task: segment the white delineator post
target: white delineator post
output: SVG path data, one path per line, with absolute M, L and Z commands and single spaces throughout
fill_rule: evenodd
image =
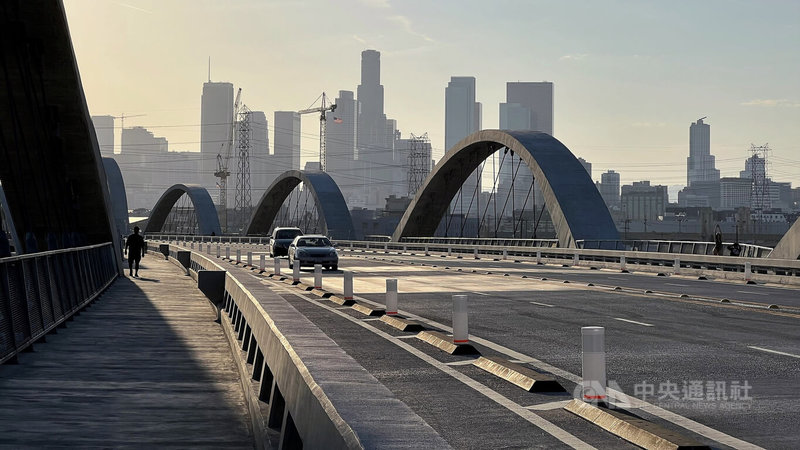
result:
M 626 272 L 627 271 L 626 258 L 624 255 L 622 256 L 620 256 L 620 269 L 622 272 Z
M 246 256 L 247 260 L 247 264 L 248 266 L 252 266 L 252 252 L 247 252 Z
M 260 272 L 264 272 L 265 270 L 265 255 L 263 254 L 262 253 L 259 257 L 259 268 Z
M 353 273 L 350 271 L 343 271 L 344 278 L 343 282 L 344 298 L 346 300 L 353 300 Z
M 582 351 L 582 396 L 584 401 L 596 403 L 601 402 L 606 402 L 606 367 L 604 339 L 604 327 L 595 326 L 581 327 Z
M 673 274 L 677 275 L 680 271 L 680 258 L 675 258 L 673 265 Z
M 322 287 L 322 265 L 320 264 L 315 264 L 314 267 L 314 288 L 319 289 L 323 288 Z
M 225 257 L 226 259 L 230 259 L 230 248 L 231 247 L 227 246 L 225 248 Z
M 745 262 L 744 267 L 744 277 L 745 281 L 751 281 L 752 271 L 750 262 Z
M 536 263 L 538 264 L 542 264 L 541 257 L 541 251 L 537 251 L 536 254 Z
M 479 259 L 478 253 L 478 249 L 476 248 L 475 247 L 473 254 L 474 252 L 474 259 Z
M 508 258 L 508 253 L 507 249 L 503 249 L 502 255 L 502 259 L 505 260 L 509 259 Z
M 385 314 L 390 315 L 396 315 L 398 308 L 398 296 L 397 279 L 386 279 L 386 296 L 385 300 L 386 310 Z
M 298 283 L 300 282 L 300 266 L 299 262 L 295 262 L 293 266 L 293 282 Z
M 425 247 L 425 256 L 430 256 L 429 249 L 427 245 Z
M 448 246 L 447 251 L 447 256 L 452 256 L 452 247 L 450 246 Z
M 577 252 L 575 252 L 573 256 L 573 266 L 578 266 L 579 264 L 579 253 Z
M 452 295 L 453 303 L 453 344 L 464 344 L 469 342 L 468 335 L 468 305 L 467 307 L 468 296 L 464 294 Z
M 236 249 L 236 262 L 237 264 L 241 263 L 241 251 L 240 249 Z
M 216 257 L 219 258 L 221 253 L 221 247 L 222 246 L 218 245 L 216 247 Z
M 207 249 L 206 253 L 211 254 L 211 244 L 209 244 L 211 243 L 207 244 Z
M 408 245 L 404 244 L 402 249 L 402 253 L 407 253 L 407 246 Z
M 281 267 L 280 258 L 278 257 L 274 257 L 273 263 L 274 267 L 274 274 L 279 275 L 281 274 Z
M 190 243 L 190 249 L 192 249 L 193 251 L 194 247 L 194 241 L 193 241 L 191 242 Z

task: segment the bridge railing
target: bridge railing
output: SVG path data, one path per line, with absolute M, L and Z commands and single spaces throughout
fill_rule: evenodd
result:
M 711 242 L 687 241 L 643 240 L 580 240 L 576 242 L 579 248 L 588 249 L 600 249 L 626 251 L 638 251 L 664 253 L 672 253 L 706 255 L 713 255 L 715 243 Z M 740 244 L 740 257 L 763 258 L 768 257 L 773 248 L 749 244 Z M 729 246 L 734 243 L 723 243 L 723 255 L 730 255 Z
M 0 258 L 0 363 L 14 360 L 19 352 L 28 348 L 35 342 L 60 325 L 102 293 L 118 275 L 117 257 L 111 243 Z

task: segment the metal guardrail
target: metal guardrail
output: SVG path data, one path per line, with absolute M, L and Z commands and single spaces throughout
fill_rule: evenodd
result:
M 111 243 L 15 256 L 0 259 L 0 363 L 14 360 L 19 352 L 26 349 L 96 298 L 119 274 L 114 248 Z

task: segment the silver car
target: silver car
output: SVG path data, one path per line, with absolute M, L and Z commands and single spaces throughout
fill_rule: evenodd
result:
M 293 242 L 289 245 L 288 251 L 289 267 L 293 268 L 295 263 L 301 266 L 312 266 L 316 264 L 321 264 L 325 269 L 338 270 L 338 255 L 336 250 L 333 245 L 327 237 L 322 235 L 303 235 L 295 238 Z

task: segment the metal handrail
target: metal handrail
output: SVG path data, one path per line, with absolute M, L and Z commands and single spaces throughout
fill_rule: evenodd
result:
M 111 243 L 0 258 L 0 363 L 16 360 L 17 354 L 51 331 L 92 301 L 101 293 L 119 276 L 116 253 Z

